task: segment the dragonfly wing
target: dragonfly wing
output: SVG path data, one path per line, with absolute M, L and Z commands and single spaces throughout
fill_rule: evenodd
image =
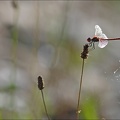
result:
M 108 43 L 108 40 L 104 40 L 100 39 L 98 45 L 100 48 L 104 48 Z M 104 34 L 102 34 L 100 38 L 107 39 L 108 39 L 106 35 Z
M 99 38 L 108 39 L 106 35 L 105 34 L 101 34 L 103 35 Z
M 101 36 L 102 38 L 102 33 L 103 35 L 102 30 L 99 26 L 100 25 L 95 25 L 95 36 L 100 38 Z
M 98 26 L 100 25 L 95 25 L 95 36 L 99 38 L 99 42 L 98 45 L 100 48 L 104 48 L 108 43 L 108 40 L 101 40 L 104 39 L 108 39 L 106 35 L 102 32 L 102 29 Z
M 99 40 L 98 47 L 103 48 L 108 44 L 108 40 Z

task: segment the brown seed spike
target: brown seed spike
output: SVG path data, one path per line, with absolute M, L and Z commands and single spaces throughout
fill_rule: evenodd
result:
M 89 53 L 88 49 L 89 45 L 87 44 L 85 44 L 83 48 L 83 52 L 81 54 L 81 58 L 86 59 L 87 59 L 88 55 L 88 51 Z
M 39 76 L 38 79 L 38 87 L 41 91 L 44 87 L 44 81 L 43 81 L 41 76 Z

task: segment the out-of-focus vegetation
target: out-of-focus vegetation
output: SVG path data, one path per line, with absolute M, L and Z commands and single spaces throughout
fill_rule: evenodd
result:
M 45 84 L 44 94 L 48 112 L 52 120 L 53 119 L 76 119 L 76 114 L 77 102 L 81 70 L 82 59 L 80 57 L 83 45 L 87 42 L 86 39 L 94 36 L 94 27 L 97 23 L 108 37 L 120 37 L 120 14 L 119 16 L 120 8 L 120 1 L 17 1 L 13 0 L 11 1 L 0 1 L 0 119 L 42 119 L 47 118 L 45 112 L 41 95 L 41 93 L 37 87 L 37 79 L 40 74 L 43 77 Z M 83 79 L 81 99 L 82 99 L 80 104 L 81 108 L 80 117 L 82 119 L 116 119 L 120 118 L 120 113 L 119 115 L 120 107 L 119 105 L 120 101 L 120 59 L 119 49 L 120 41 L 111 42 L 103 49 L 98 48 L 96 44 L 96 50 L 91 50 L 88 58 L 85 62 L 85 66 Z

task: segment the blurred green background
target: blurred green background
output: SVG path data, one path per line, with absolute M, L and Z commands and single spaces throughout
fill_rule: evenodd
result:
M 0 1 L 0 119 L 47 119 L 44 109 L 41 94 L 37 87 L 37 79 L 40 74 L 43 77 L 45 84 L 44 94 L 47 107 L 51 119 L 76 119 L 76 114 L 77 102 L 81 70 L 82 59 L 80 57 L 84 43 L 85 44 L 88 37 L 94 37 L 95 25 L 98 24 L 102 29 L 108 38 L 120 37 L 120 1 L 17 1 L 19 2 L 13 1 Z M 120 119 L 120 54 L 120 41 L 112 41 L 103 49 L 98 48 L 96 43 L 96 49 L 90 52 L 88 58 L 85 62 L 85 66 L 83 79 L 81 99 L 81 108 L 80 119 Z

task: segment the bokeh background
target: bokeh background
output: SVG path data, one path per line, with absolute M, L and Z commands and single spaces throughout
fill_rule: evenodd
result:
M 16 1 L 0 1 L 0 119 L 24 119 L 22 118 L 31 119 L 47 119 L 44 109 L 40 90 L 37 87 L 37 79 L 40 74 L 43 78 L 45 83 L 45 89 L 43 90 L 48 111 L 51 119 L 76 119 L 76 111 L 80 78 L 81 72 L 82 59 L 80 57 L 84 43 L 85 44 L 88 37 L 93 37 L 95 32 L 95 25 L 98 24 L 102 29 L 108 38 L 120 37 L 120 1 Z M 87 60 L 85 60 L 85 64 L 82 88 L 81 101 L 80 105 L 81 109 L 80 118 L 85 119 L 120 119 L 120 41 L 112 41 L 103 49 L 98 48 L 96 42 L 96 49 L 91 51 Z

